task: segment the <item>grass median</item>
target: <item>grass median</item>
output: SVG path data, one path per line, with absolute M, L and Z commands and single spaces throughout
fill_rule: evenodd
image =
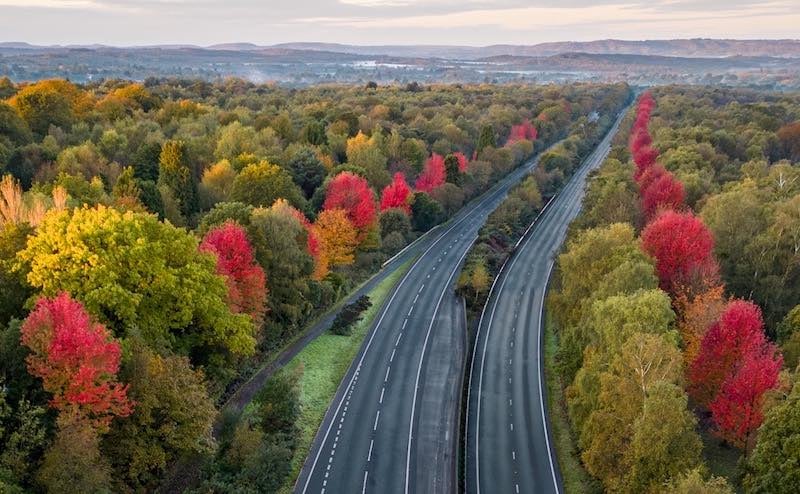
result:
M 597 481 L 590 476 L 581 463 L 575 437 L 572 431 L 568 417 L 562 383 L 556 367 L 556 355 L 558 347 L 558 342 L 554 325 L 551 318 L 547 317 L 545 322 L 544 353 L 545 374 L 547 390 L 549 418 L 554 444 L 564 488 L 564 492 L 571 494 L 592 494 L 602 492 L 602 488 Z
M 414 260 L 410 260 L 398 268 L 367 293 L 372 303 L 371 307 L 365 311 L 363 319 L 354 326 L 350 336 L 341 336 L 326 332 L 310 343 L 285 366 L 288 371 L 293 371 L 299 366 L 303 367 L 302 376 L 299 381 L 301 410 L 297 424 L 300 430 L 297 446 L 292 459 L 291 474 L 280 492 L 290 493 L 326 412 L 337 390 L 351 363 L 357 354 L 369 330 L 387 298 L 399 280 L 407 271 Z

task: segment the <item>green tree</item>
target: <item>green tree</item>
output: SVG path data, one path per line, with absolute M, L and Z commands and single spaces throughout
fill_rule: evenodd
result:
M 206 389 L 206 384 L 202 372 L 193 370 L 186 357 L 172 356 L 162 357 L 148 348 L 140 341 L 133 341 L 131 355 L 123 364 L 121 379 L 129 385 L 128 395 L 135 403 L 134 413 L 128 417 L 114 420 L 110 432 L 104 437 L 102 448 L 118 475 L 134 490 L 153 490 L 169 464 L 186 454 L 202 454 L 211 452 L 215 446 L 211 433 L 216 411 Z
M 787 399 L 768 411 L 763 424 L 759 430 L 757 443 L 747 462 L 744 485 L 749 493 L 789 494 L 796 491 L 796 486 L 800 484 L 800 428 L 800 383 L 795 383 Z
M 113 492 L 111 470 L 99 447 L 99 438 L 95 429 L 85 421 L 70 422 L 61 420 L 53 443 L 44 455 L 43 463 L 38 473 L 38 481 L 50 494 L 70 494 L 78 492 L 105 493 Z
M 287 168 L 294 181 L 303 191 L 306 198 L 310 198 L 318 187 L 322 184 L 327 172 L 324 166 L 313 149 L 308 147 L 302 147 L 295 152 L 287 162 Z
M 31 289 L 25 278 L 25 273 L 14 269 L 16 262 L 16 254 L 25 248 L 27 237 L 33 232 L 33 228 L 27 224 L 18 224 L 8 223 L 0 227 L 0 326 L 5 326 L 12 317 L 22 317 L 24 313 L 23 308 L 24 303 L 31 293 Z
M 180 212 L 185 218 L 189 218 L 197 209 L 196 180 L 186 161 L 185 144 L 181 141 L 171 140 L 163 143 L 159 159 L 159 186 L 165 187 L 176 201 Z
M 553 313 L 559 329 L 561 339 L 558 355 L 559 367 L 568 382 L 572 381 L 580 366 L 583 350 L 589 342 L 581 325 L 596 300 L 619 294 L 632 293 L 640 289 L 652 289 L 657 287 L 657 281 L 651 260 L 641 251 L 631 225 L 619 223 L 583 231 L 567 242 L 566 252 L 559 256 L 560 289 L 552 297 Z
M 705 479 L 701 467 L 696 467 L 680 475 L 661 491 L 665 494 L 734 494 L 733 490 L 724 477 L 712 477 Z
M 277 199 L 286 199 L 290 204 L 299 209 L 305 209 L 306 203 L 300 190 L 287 172 L 279 167 L 263 160 L 261 163 L 248 165 L 238 174 L 233 183 L 230 196 L 232 200 L 256 206 L 270 207 Z
M 494 130 L 491 125 L 485 125 L 481 128 L 477 146 L 477 151 L 479 155 L 482 153 L 485 148 L 490 147 L 496 147 L 496 139 Z
M 445 216 L 442 206 L 428 194 L 423 192 L 416 192 L 413 197 L 412 208 L 412 224 L 415 230 L 423 232 L 427 231 L 444 220 Z
M 53 296 L 65 291 L 81 302 L 120 336 L 140 334 L 154 347 L 191 353 L 198 361 L 214 360 L 228 352 L 235 354 L 251 354 L 254 348 L 254 328 L 249 316 L 232 314 L 225 303 L 227 292 L 224 280 L 216 274 L 215 262 L 212 256 L 199 253 L 197 239 L 183 230 L 158 221 L 154 215 L 121 211 L 99 206 L 68 211 L 53 211 L 49 213 L 18 257 L 29 270 L 27 281 L 44 295 Z

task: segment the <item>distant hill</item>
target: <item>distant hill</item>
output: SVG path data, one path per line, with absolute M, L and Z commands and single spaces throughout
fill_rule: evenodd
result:
M 762 56 L 800 58 L 800 40 L 741 40 L 693 39 L 629 41 L 609 39 L 585 42 L 559 42 L 530 45 L 494 45 L 483 47 L 425 45 L 398 45 L 364 46 L 322 43 L 287 43 L 275 46 L 293 49 L 328 51 L 365 55 L 379 55 L 433 58 L 431 57 L 476 59 L 503 55 L 522 56 L 547 56 L 568 53 L 651 55 L 685 57 L 699 57 Z
M 609 39 L 585 42 L 555 42 L 530 45 L 495 45 L 479 47 L 448 45 L 354 45 L 331 43 L 306 42 L 286 43 L 265 46 L 244 42 L 216 44 L 206 47 L 187 45 L 165 45 L 130 47 L 124 49 L 158 48 L 163 49 L 202 49 L 218 51 L 240 52 L 285 53 L 289 51 L 334 53 L 364 56 L 382 56 L 412 58 L 436 58 L 474 60 L 500 56 L 544 57 L 569 53 L 578 53 L 612 55 L 634 55 L 665 56 L 689 58 L 758 57 L 800 58 L 800 40 L 753 40 L 689 39 L 628 41 Z M 0 49 L 35 50 L 54 51 L 79 48 L 100 50 L 114 48 L 102 45 L 38 46 L 23 42 L 0 42 Z

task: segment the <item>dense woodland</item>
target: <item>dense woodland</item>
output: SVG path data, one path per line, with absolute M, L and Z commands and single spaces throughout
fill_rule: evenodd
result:
M 306 325 L 379 268 L 380 264 L 423 232 L 441 222 L 537 151 L 576 130 L 600 126 L 630 98 L 625 85 L 377 87 L 325 86 L 295 90 L 231 80 L 216 84 L 194 81 L 106 82 L 82 86 L 58 79 L 18 85 L 3 79 L 0 83 L 0 419 L 0 489 L 4 492 L 137 492 L 190 485 L 198 492 L 269 492 L 284 484 L 294 443 L 298 406 L 296 377 L 283 372 L 266 385 L 241 417 L 218 418 L 218 410 L 239 384 L 300 333 Z M 526 181 L 519 199 L 538 207 L 538 191 L 554 190 L 569 171 L 556 164 L 535 182 Z M 204 467 L 198 478 L 175 480 L 176 463 L 199 460 Z
M 626 121 L 609 158 L 590 180 L 583 211 L 574 223 L 560 260 L 549 305 L 558 334 L 558 373 L 565 388 L 564 399 L 582 465 L 599 483 L 593 487 L 611 492 L 726 492 L 791 493 L 800 485 L 797 365 L 800 340 L 800 110 L 798 95 L 712 88 L 662 87 L 644 93 Z

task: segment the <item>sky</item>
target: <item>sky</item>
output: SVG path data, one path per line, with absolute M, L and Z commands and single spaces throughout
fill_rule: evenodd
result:
M 551 41 L 584 41 L 609 38 L 637 40 L 641 39 L 710 38 L 765 39 L 800 38 L 800 0 L 740 1 L 736 0 L 393 0 L 0 0 L 0 41 L 24 41 L 36 44 L 102 44 L 120 46 L 163 44 L 192 44 L 204 46 L 220 43 L 245 42 L 266 45 L 286 42 L 309 41 L 357 44 L 439 44 L 480 46 L 494 44 L 532 44 Z

